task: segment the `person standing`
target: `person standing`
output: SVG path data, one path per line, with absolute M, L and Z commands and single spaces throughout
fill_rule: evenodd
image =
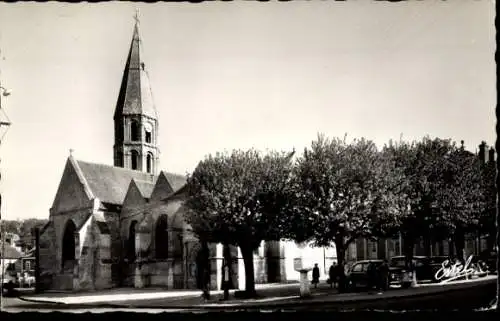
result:
M 332 287 L 334 288 L 336 287 L 337 277 L 336 278 L 337 270 L 336 263 L 335 263 L 331 265 L 329 269 L 329 281 L 331 289 Z
M 379 267 L 378 279 L 379 283 L 377 287 L 379 291 L 379 293 L 383 291 L 387 291 L 389 284 L 389 268 L 387 260 L 384 260 L 382 264 Z
M 320 272 L 319 269 L 318 264 L 315 264 L 315 265 L 312 271 L 312 282 L 315 288 L 316 288 L 318 283 L 319 283 Z

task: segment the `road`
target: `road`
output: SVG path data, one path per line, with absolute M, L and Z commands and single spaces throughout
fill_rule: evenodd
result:
M 332 311 L 345 310 L 395 310 L 436 309 L 443 310 L 458 309 L 471 310 L 487 306 L 495 296 L 496 286 L 496 277 L 489 277 L 477 282 L 468 282 L 445 285 L 422 286 L 414 289 L 393 289 L 381 294 L 364 292 L 339 294 L 328 287 L 321 287 L 317 289 L 312 289 L 313 296 L 309 299 L 299 298 L 297 285 L 277 286 L 258 290 L 262 297 L 255 299 L 235 299 L 233 295 L 230 301 L 219 302 L 220 294 L 214 295 L 210 302 L 205 302 L 197 295 L 178 297 L 162 297 L 142 299 L 138 299 L 138 294 L 127 290 L 128 295 L 126 301 L 121 294 L 113 293 L 88 296 L 86 304 L 83 296 L 74 294 L 59 295 L 60 302 L 65 299 L 64 303 L 26 302 L 18 298 L 4 298 L 2 305 L 3 309 L 10 312 L 33 311 L 41 312 L 46 311 L 60 310 L 68 312 L 89 312 L 130 311 L 155 313 L 164 312 L 239 311 L 275 311 L 328 310 Z M 96 302 L 95 297 L 99 297 L 100 301 Z

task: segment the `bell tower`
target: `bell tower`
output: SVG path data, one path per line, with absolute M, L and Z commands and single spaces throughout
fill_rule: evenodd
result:
M 114 144 L 114 166 L 156 174 L 158 167 L 159 158 L 158 135 L 158 117 L 153 98 L 148 76 L 142 56 L 142 43 L 139 33 L 139 20 L 136 12 L 133 35 L 122 79 L 114 116 L 115 137 Z

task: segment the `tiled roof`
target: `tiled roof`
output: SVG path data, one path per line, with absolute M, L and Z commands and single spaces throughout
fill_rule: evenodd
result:
M 146 181 L 142 181 L 134 180 L 136 185 L 144 198 L 148 199 L 150 198 L 153 191 L 155 185 L 153 183 Z
M 81 161 L 76 161 L 93 194 L 103 202 L 113 204 L 122 204 L 132 178 L 138 181 L 149 181 L 152 185 L 155 180 L 154 176 L 150 174 L 138 171 L 107 165 L 90 163 Z
M 177 191 L 185 185 L 187 181 L 186 176 L 178 174 L 163 172 L 163 173 L 167 179 L 173 190 L 173 192 L 176 192 Z
M 0 257 L 4 259 L 16 259 L 21 257 L 23 255 L 22 254 L 9 244 L 5 244 L 2 246 L 0 246 Z
M 117 205 L 122 205 L 130 184 L 133 179 L 144 198 L 150 198 L 156 182 L 156 176 L 144 172 L 117 167 L 108 165 L 91 163 L 78 160 L 76 162 L 93 195 L 98 198 L 102 202 Z M 186 183 L 186 177 L 182 175 L 162 171 L 172 188 L 174 193 L 182 188 Z

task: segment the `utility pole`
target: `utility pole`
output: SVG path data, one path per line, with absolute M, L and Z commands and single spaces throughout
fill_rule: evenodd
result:
M 7 116 L 2 108 L 2 97 L 6 97 L 10 95 L 10 92 L 6 88 L 2 86 L 1 81 L 1 77 L 0 80 L 0 137 L 0 148 L 1 146 L 2 140 L 7 131 L 11 124 Z M 0 235 L 1 249 L 1 253 L 2 259 L 5 254 L 5 245 L 4 247 L 5 241 L 4 232 L 0 224 Z M 5 270 L 4 261 L 6 260 L 2 260 L 1 269 L 2 267 L 1 274 L 1 290 L 3 294 L 4 274 Z M 0 193 L 0 223 L 1 221 L 1 217 L 2 211 L 1 207 L 2 203 L 2 197 Z M 0 181 L 1 179 L 1 172 L 0 174 Z M 0 57 L 1 60 L 1 54 Z

